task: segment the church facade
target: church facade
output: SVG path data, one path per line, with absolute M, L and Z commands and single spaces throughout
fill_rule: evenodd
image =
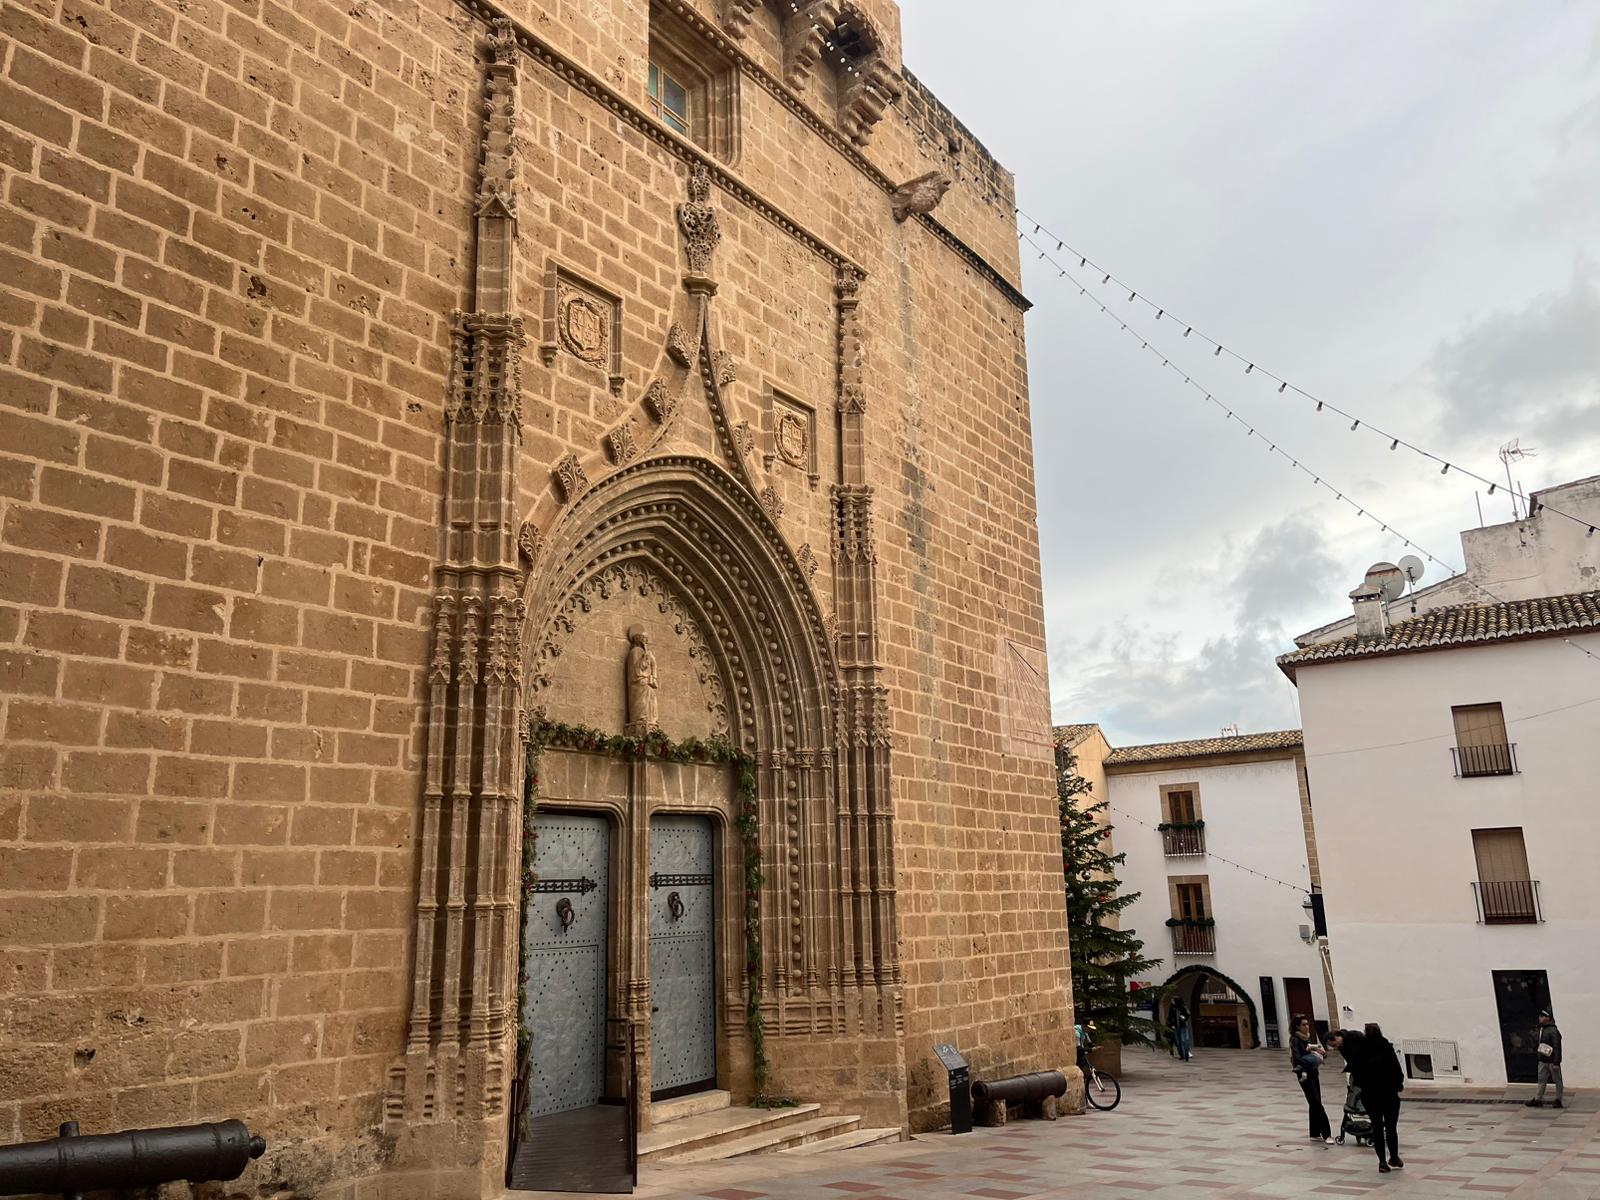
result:
M 0 649 L 8 675 L 0 797 L 0 1142 L 46 1137 L 69 1115 L 92 1131 L 244 1116 L 274 1147 L 245 1182 L 292 1195 L 497 1195 L 517 1139 L 548 1116 L 634 1092 L 645 1130 L 654 1103 L 701 1089 L 804 1100 L 912 1131 L 947 1119 L 935 1043 L 956 1044 L 981 1076 L 1071 1066 L 1072 1014 L 1052 769 L 1024 335 L 1010 176 L 899 60 L 899 9 L 889 0 L 572 0 L 67 4 L 44 0 L 11 21 L 0 143 L 12 174 L 5 207 Z

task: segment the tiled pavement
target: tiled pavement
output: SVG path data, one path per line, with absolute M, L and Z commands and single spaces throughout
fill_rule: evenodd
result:
M 921 1135 L 910 1142 L 822 1155 L 766 1155 L 700 1166 L 647 1166 L 641 1170 L 639 1196 L 704 1200 L 1119 1200 L 1123 1198 L 1381 1196 L 1388 1197 L 1538 1197 L 1542 1200 L 1600 1200 L 1600 1105 L 1593 1096 L 1571 1097 L 1565 1111 L 1505 1105 L 1405 1102 L 1399 1126 L 1405 1169 L 1382 1176 L 1371 1148 L 1320 1145 L 1307 1140 L 1305 1103 L 1280 1051 L 1203 1051 L 1189 1066 L 1144 1051 L 1123 1054 L 1123 1100 L 1118 1110 L 1049 1122 L 1027 1121 L 957 1137 L 944 1133 Z M 1330 1094 L 1329 1115 L 1337 1130 L 1341 1111 Z

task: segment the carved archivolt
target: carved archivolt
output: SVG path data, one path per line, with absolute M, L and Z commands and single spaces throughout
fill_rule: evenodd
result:
M 731 732 L 726 694 L 715 657 L 700 626 L 673 591 L 649 565 L 638 559 L 608 562 L 586 578 L 558 607 L 533 650 L 529 671 L 530 705 L 537 707 L 539 694 L 550 686 L 550 662 L 559 656 L 567 640 L 575 633 L 584 616 L 593 613 L 597 605 L 627 592 L 653 599 L 659 611 L 671 620 L 674 632 L 684 638 L 702 690 L 706 711 L 712 716 L 714 732 L 723 737 Z
M 585 603 L 587 581 L 614 563 L 644 563 L 684 619 L 697 627 L 729 689 L 725 700 L 734 741 L 750 748 L 797 739 L 799 744 L 822 745 L 832 736 L 831 700 L 838 683 L 837 667 L 805 566 L 779 533 L 761 499 L 719 465 L 700 456 L 639 458 L 587 491 L 547 534 L 539 572 L 528 580 L 528 609 L 537 623 L 527 629 L 528 688 L 546 685 L 545 644 L 558 644 Z

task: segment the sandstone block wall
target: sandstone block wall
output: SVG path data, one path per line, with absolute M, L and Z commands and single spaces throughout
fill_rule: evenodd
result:
M 443 411 L 451 310 L 468 307 L 485 14 L 458 4 L 240 0 L 18 0 L 0 9 L 0 891 L 0 1142 L 47 1136 L 68 1114 L 94 1129 L 244 1116 L 267 1129 L 282 1187 L 312 1195 L 381 1170 L 391 1146 L 378 1132 L 385 1073 L 403 1047 L 417 878 L 415 855 L 431 574 L 440 557 Z M 820 603 L 831 608 L 837 340 L 833 273 L 817 242 L 861 263 L 869 478 L 876 490 L 880 620 L 890 694 L 905 1029 L 899 1050 L 864 1052 L 888 1079 L 906 1078 L 909 1121 L 921 1128 L 942 1116 L 931 1044 L 955 1040 L 984 1072 L 1067 1065 L 1071 1022 L 1046 706 L 1027 673 L 1044 652 L 1025 361 L 1009 178 L 919 84 L 879 124 L 865 157 L 892 182 L 947 164 L 955 150 L 969 163 L 929 223 L 894 223 L 883 184 L 746 73 L 740 77 L 741 156 L 727 170 L 786 219 L 720 187 L 719 341 L 740 363 L 739 412 L 769 451 L 774 392 L 814 407 L 820 480 L 780 463 L 770 472 L 790 544 L 812 548 Z M 657 373 L 682 271 L 675 217 L 689 162 L 544 63 L 521 69 L 517 307 L 527 322 L 522 507 L 531 514 L 551 497 L 550 467 L 567 451 L 588 455 Z M 643 104 L 647 6 L 516 0 L 509 12 L 632 105 Z M 538 350 L 551 263 L 559 262 L 621 302 L 621 394 L 596 364 Z M 743 46 L 770 73 L 771 38 L 757 32 Z M 893 5 L 864 5 L 898 48 Z M 799 95 L 825 109 L 833 83 L 819 75 Z M 672 7 L 716 21 L 711 0 Z
M 478 72 L 470 27 L 448 6 L 41 0 L 0 9 L 0 691 L 0 1142 L 48 1136 L 69 1115 L 93 1131 L 241 1115 L 265 1123 L 288 1188 L 371 1166 L 378 1144 L 347 1135 L 374 1128 L 385 1068 L 400 1044 L 416 866 L 412 858 L 424 603 L 438 541 L 440 388 L 447 311 L 461 303 Z M 305 1155 L 302 1177 L 294 1144 L 333 1131 L 342 1150 Z

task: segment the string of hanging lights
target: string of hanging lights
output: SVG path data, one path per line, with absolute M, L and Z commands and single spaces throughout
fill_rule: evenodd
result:
M 1115 273 L 1078 250 L 1018 207 L 1015 214 L 1024 225 L 1018 231 L 1063 278 L 1068 277 L 1067 269 L 1050 255 L 1033 237 L 1055 242 L 1056 252 L 1080 258 L 1079 270 L 1090 270 L 1101 276 L 1101 286 L 1115 285 L 1128 291 L 1127 301 L 1141 304 L 1154 313 L 1156 322 L 1168 320 L 1173 328 L 1183 327 L 1182 338 L 1196 340 L 1212 348 L 1213 357 L 1228 357 L 1244 368 L 1244 375 L 1257 375 L 1277 384 L 1276 394 L 1292 393 L 1314 405 L 1317 412 L 1327 411 L 1351 422 L 1350 432 L 1365 431 L 1389 443 L 1390 451 L 1405 449 L 1440 466 L 1441 476 L 1453 472 L 1486 485 L 1491 496 L 1502 487 L 1521 502 L 1529 517 L 1542 510 L 1586 527 L 1588 537 L 1593 537 L 1596 527 L 1585 519 L 1550 506 L 1515 487 L 1508 487 L 1447 459 L 1332 402 L 1259 365 L 1255 359 L 1237 351 L 1209 335 L 1144 294 Z M 1028 223 L 1033 226 L 1032 238 L 1025 233 Z
M 1268 882 L 1285 887 L 1302 894 L 1310 891 L 1310 884 L 1294 884 L 1256 870 L 1214 853 L 1208 847 L 1206 854 L 1208 861 L 1220 862 Z M 1159 831 L 1158 827 L 1114 805 L 1108 803 L 1107 807 L 1121 816 L 1153 831 Z
M 1339 502 L 1353 509 L 1358 516 L 1379 526 L 1382 531 L 1399 539 L 1405 547 L 1422 555 L 1427 561 L 1447 568 L 1452 579 L 1458 579 L 1496 604 L 1508 602 L 1457 568 L 1448 560 L 1436 555 L 1336 486 L 1246 420 L 1169 358 L 1112 310 L 1116 300 L 1108 302 L 1090 290 L 1090 286 L 1052 257 L 1047 249 L 1024 231 L 1019 231 L 1019 240 L 1036 251 L 1040 258 L 1056 269 L 1059 277 L 1078 289 L 1078 294 L 1130 336 L 1165 369 L 1172 371 L 1186 385 L 1223 413 L 1228 422 L 1237 424 L 1248 439 L 1258 440 L 1268 452 L 1283 459 Z M 1564 635 L 1561 641 L 1599 664 L 1600 656 Z M 1352 417 L 1352 431 L 1360 425 L 1359 419 Z M 1540 511 L 1558 512 L 1541 504 Z M 1561 512 L 1581 524 L 1588 524 Z

